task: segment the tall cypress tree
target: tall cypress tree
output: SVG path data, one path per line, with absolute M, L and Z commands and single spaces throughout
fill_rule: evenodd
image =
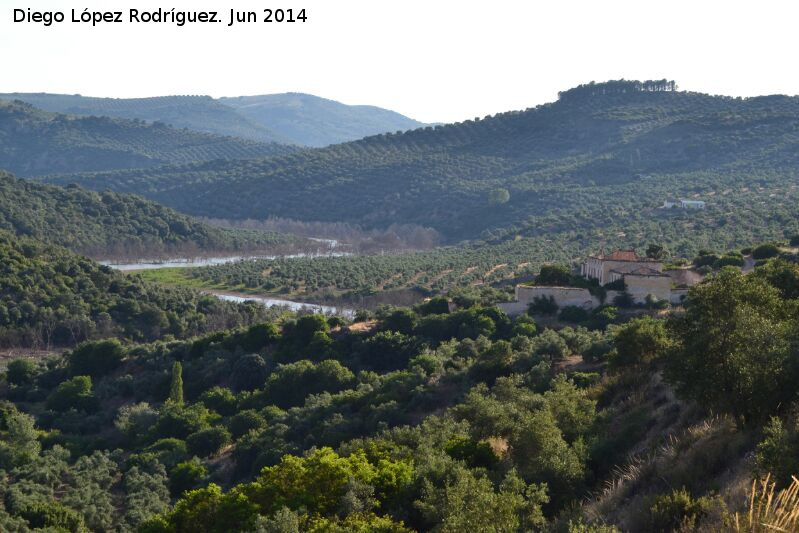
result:
M 183 394 L 183 390 L 182 367 L 181 363 L 176 361 L 173 365 L 172 370 L 172 376 L 169 396 L 168 401 L 178 405 L 183 405 L 184 401 Z

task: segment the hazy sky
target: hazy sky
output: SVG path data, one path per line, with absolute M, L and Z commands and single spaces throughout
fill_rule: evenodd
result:
M 372 104 L 392 109 L 423 121 L 454 121 L 554 101 L 558 91 L 592 80 L 670 78 L 683 89 L 728 95 L 799 94 L 796 26 L 799 21 L 799 2 L 671 0 L 667 2 L 631 1 L 309 0 L 257 1 L 201 0 L 0 0 L 0 92 L 54 92 L 123 97 L 174 94 L 246 95 L 294 91 L 311 93 L 351 104 Z M 167 23 L 86 25 L 66 22 L 49 26 L 11 22 L 14 7 L 42 10 L 77 10 L 176 8 L 180 10 L 219 10 L 227 21 L 229 9 L 252 10 L 280 7 L 306 10 L 308 22 L 289 24 L 199 24 L 180 27 Z

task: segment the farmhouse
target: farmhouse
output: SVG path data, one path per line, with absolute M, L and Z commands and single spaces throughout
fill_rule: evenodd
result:
M 625 291 L 637 304 L 646 303 L 648 299 L 663 300 L 678 305 L 688 290 L 671 288 L 678 280 L 670 273 L 663 273 L 663 263 L 658 260 L 638 256 L 634 250 L 618 250 L 608 254 L 590 255 L 583 264 L 580 271 L 583 277 L 596 280 L 603 286 L 616 281 L 623 281 L 624 290 L 607 290 L 604 302 L 586 288 L 572 287 L 517 285 L 515 291 L 515 301 L 499 305 L 510 314 L 518 314 L 526 311 L 530 304 L 541 298 L 551 299 L 560 308 L 574 306 L 592 310 L 606 302 L 611 302 Z
M 603 253 L 596 255 L 590 255 L 581 268 L 581 275 L 588 279 L 596 279 L 600 285 L 604 285 L 621 277 L 626 273 L 645 268 L 657 271 L 658 273 L 662 272 L 663 266 L 662 262 L 652 259 L 644 257 L 639 257 L 634 250 L 619 250 L 607 255 Z M 616 271 L 612 275 L 611 271 Z
M 693 209 L 705 209 L 705 202 L 696 200 L 681 200 L 680 204 L 682 208 Z
M 694 209 L 704 209 L 706 205 L 704 201 L 694 200 L 681 200 L 677 201 L 673 200 L 665 200 L 661 208 L 669 209 L 673 208 Z

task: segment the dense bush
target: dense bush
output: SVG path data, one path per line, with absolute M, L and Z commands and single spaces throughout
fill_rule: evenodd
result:
M 703 516 L 708 512 L 710 503 L 706 498 L 694 499 L 685 489 L 675 490 L 670 493 L 658 496 L 653 500 L 649 510 L 649 522 L 646 530 L 655 533 L 670 533 L 677 530 L 683 530 L 695 528 Z
M 551 315 L 556 314 L 559 308 L 557 303 L 555 301 L 554 297 L 550 296 L 536 296 L 529 305 L 528 309 L 528 313 L 532 314 Z
M 186 439 L 187 448 L 190 453 L 201 457 L 205 457 L 216 454 L 222 447 L 229 443 L 231 436 L 227 430 L 219 426 L 215 426 L 210 428 L 198 431 L 189 435 Z
M 587 321 L 591 314 L 586 310 L 577 306 L 566 306 L 560 310 L 560 312 L 558 316 L 561 321 L 575 323 L 581 323 Z
M 794 398 L 798 367 L 793 363 L 792 336 L 796 329 L 796 317 L 792 306 L 782 299 L 780 291 L 761 277 L 746 275 L 728 268 L 703 283 L 692 288 L 685 303 L 685 313 L 673 316 L 669 323 L 672 338 L 677 341 L 667 353 L 667 375 L 679 392 L 697 400 L 704 406 L 733 414 L 740 423 L 762 422 L 781 406 L 788 406 Z
M 71 409 L 88 412 L 94 411 L 98 406 L 97 399 L 92 392 L 92 379 L 88 376 L 76 376 L 61 383 L 56 389 L 47 399 L 47 404 L 48 408 L 56 411 L 67 411 Z
M 773 243 L 766 243 L 758 246 L 753 249 L 752 254 L 753 258 L 758 260 L 762 259 L 766 259 L 778 256 L 780 252 L 780 249 L 778 245 Z
M 10 385 L 25 385 L 30 384 L 37 373 L 37 366 L 35 360 L 28 358 L 20 358 L 18 359 L 14 359 L 8 363 L 6 370 L 6 379 Z
M 568 266 L 562 265 L 542 265 L 535 281 L 537 285 L 546 286 L 568 286 L 571 284 L 572 276 L 571 270 Z
M 169 485 L 170 491 L 172 495 L 177 497 L 181 495 L 186 491 L 197 488 L 201 485 L 208 475 L 208 471 L 200 461 L 195 458 L 175 465 L 170 474 Z
M 70 372 L 74 375 L 89 375 L 93 377 L 98 377 L 109 373 L 119 367 L 125 355 L 125 351 L 120 342 L 115 339 L 110 339 L 101 341 L 87 342 L 83 343 L 70 353 L 68 357 Z

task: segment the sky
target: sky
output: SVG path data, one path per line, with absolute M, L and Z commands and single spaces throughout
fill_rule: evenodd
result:
M 368 104 L 388 108 L 424 122 L 452 122 L 555 101 L 558 92 L 583 83 L 613 79 L 676 79 L 679 89 L 737 96 L 799 93 L 799 72 L 796 68 L 796 25 L 799 20 L 799 2 L 682 0 L 663 2 L 616 0 L 490 0 L 400 0 L 246 0 L 0 0 L 0 92 L 46 92 L 118 97 L 137 97 L 173 94 L 208 94 L 215 97 L 302 91 L 351 104 Z M 64 12 L 69 21 L 71 10 L 152 10 L 158 8 L 219 11 L 225 23 L 178 26 L 167 23 L 86 24 L 65 22 L 47 27 L 40 23 L 13 23 L 13 8 Z M 261 11 L 270 8 L 306 9 L 307 23 L 257 23 L 226 26 L 230 9 Z

